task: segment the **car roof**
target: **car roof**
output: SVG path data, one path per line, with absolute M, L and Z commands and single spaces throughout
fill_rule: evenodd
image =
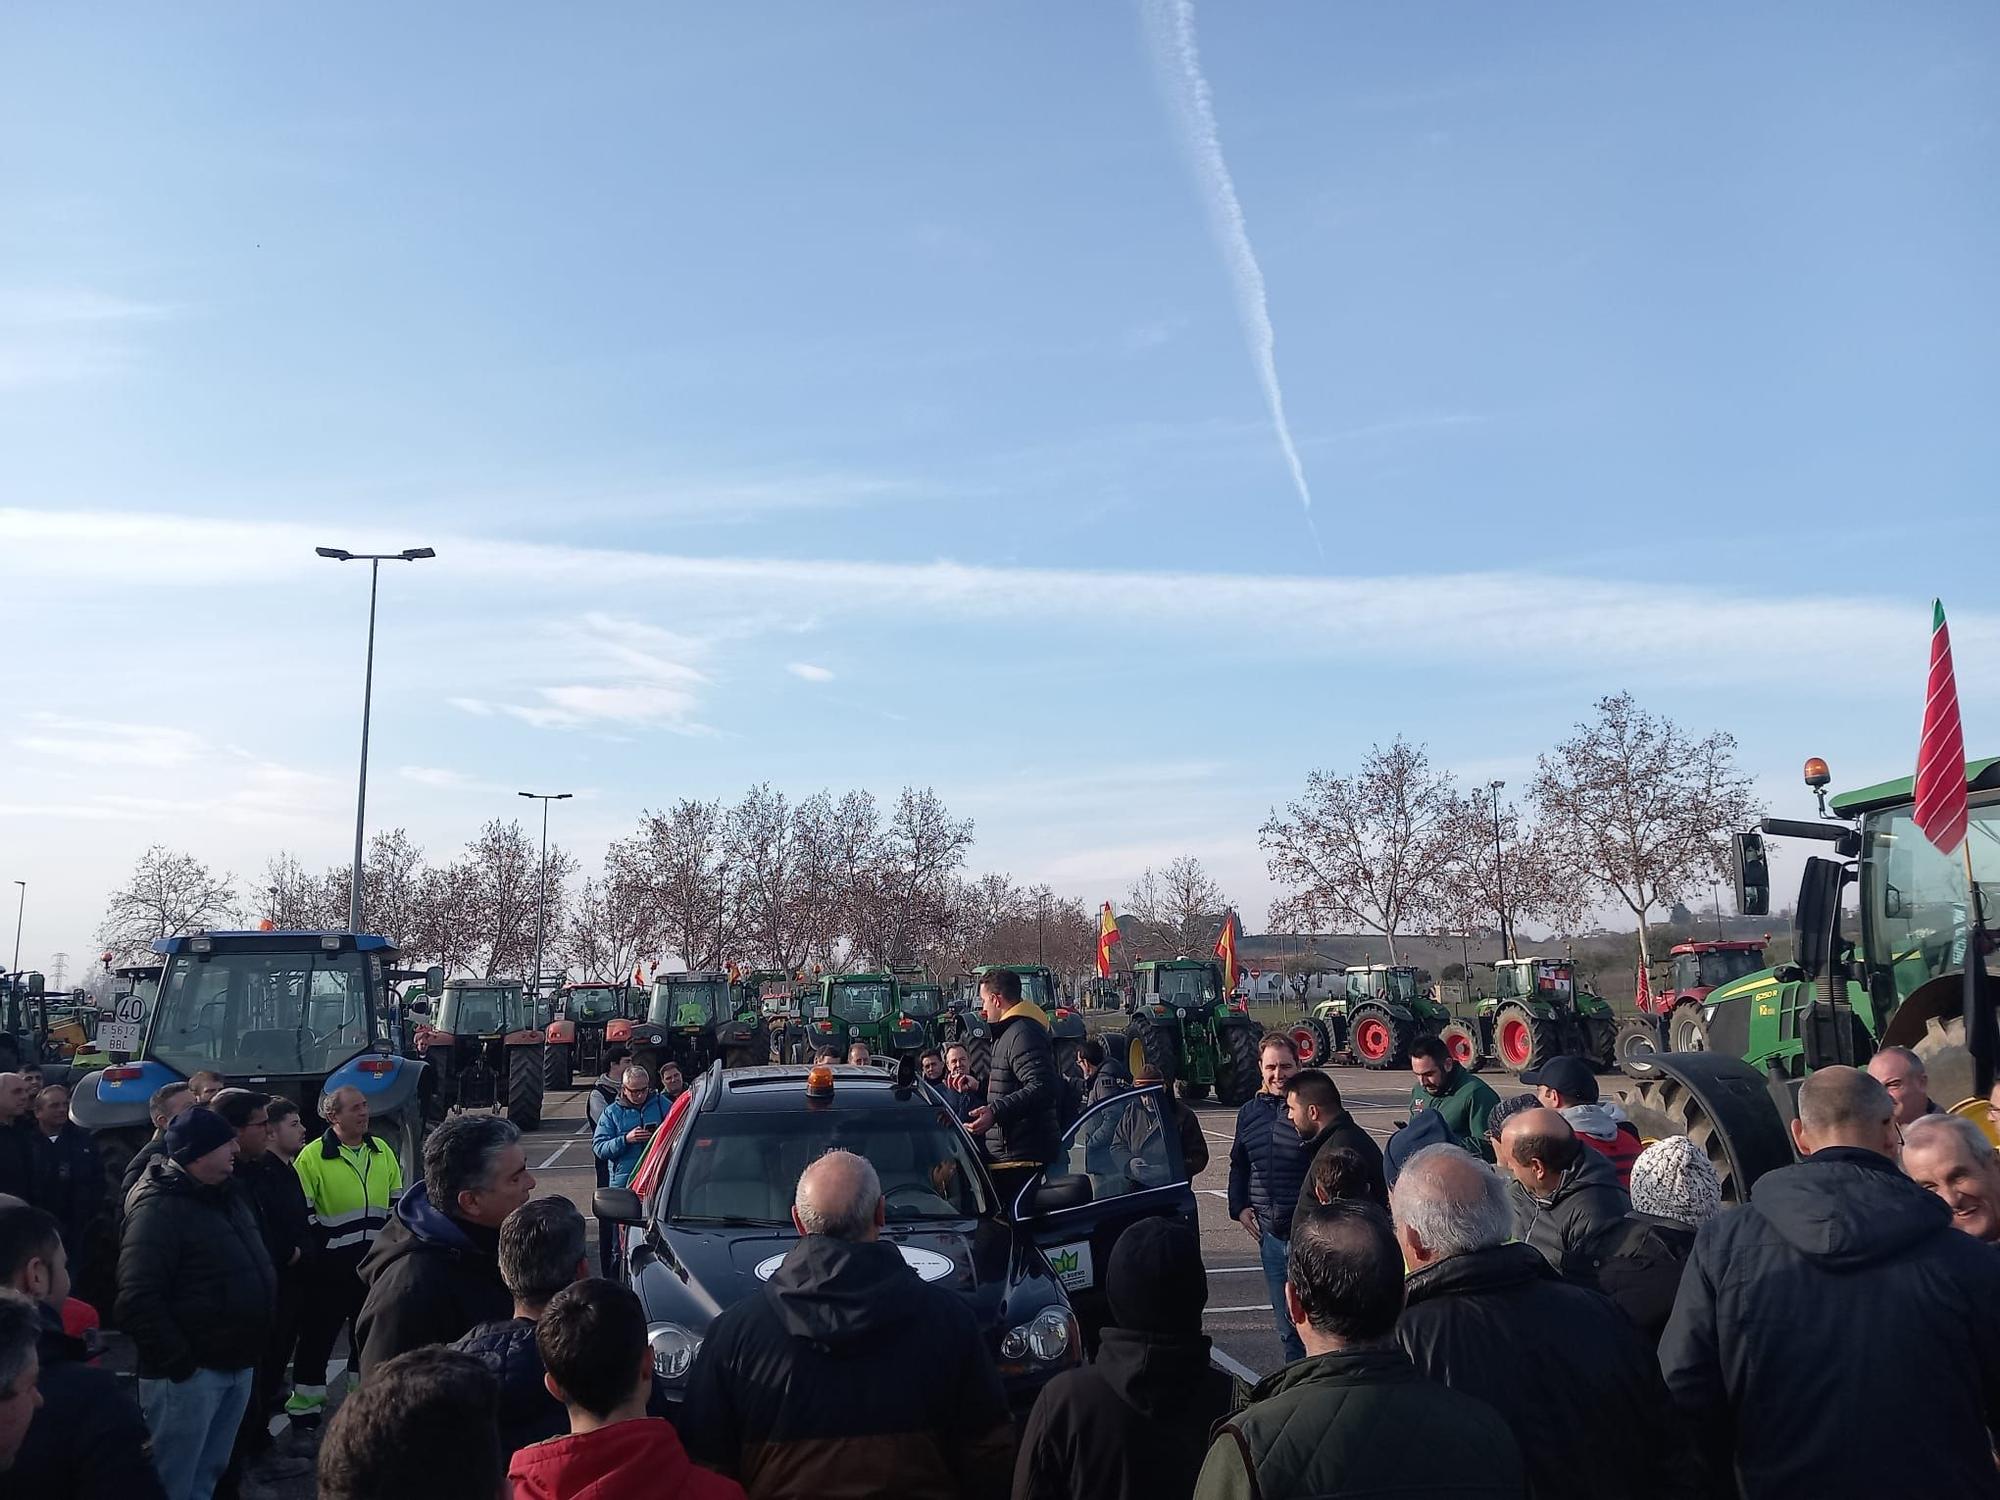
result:
M 696 1107 L 705 1113 L 712 1110 L 731 1112 L 795 1113 L 806 1107 L 805 1088 L 813 1068 L 803 1065 L 771 1065 L 718 1072 L 712 1082 L 704 1082 Z M 827 1065 L 834 1076 L 834 1091 L 831 1101 L 812 1101 L 816 1107 L 834 1110 L 889 1109 L 907 1108 L 933 1110 L 939 1107 L 921 1088 L 898 1089 L 895 1079 L 875 1066 Z

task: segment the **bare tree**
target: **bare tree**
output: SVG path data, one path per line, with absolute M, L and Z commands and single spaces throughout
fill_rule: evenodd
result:
M 1197 857 L 1180 856 L 1156 872 L 1149 866 L 1127 895 L 1127 912 L 1151 930 L 1149 947 L 1163 946 L 1178 954 L 1205 953 L 1212 947 L 1230 903 L 1217 882 L 1210 877 Z
M 284 930 L 326 930 L 344 926 L 348 913 L 348 885 L 346 871 L 312 873 L 290 852 L 281 852 L 270 859 L 255 885 L 249 913 Z
M 1650 962 L 1649 913 L 1705 886 L 1727 867 L 1730 834 L 1759 815 L 1749 779 L 1734 766 L 1735 738 L 1717 730 L 1696 741 L 1670 720 L 1643 712 L 1628 692 L 1599 700 L 1596 721 L 1577 725 L 1577 734 L 1540 758 L 1529 796 L 1549 848 L 1588 890 L 1621 900 L 1638 919 L 1641 963 Z
M 1496 850 L 1493 801 L 1477 792 L 1459 802 L 1449 836 L 1452 854 L 1434 916 L 1441 932 L 1468 935 L 1497 928 L 1504 900 L 1506 931 L 1518 941 L 1523 920 L 1544 922 L 1568 931 L 1581 921 L 1578 884 L 1539 827 L 1524 823 L 1516 806 L 1502 805 L 1499 811 L 1499 844 Z
M 622 873 L 616 883 L 649 908 L 650 944 L 646 950 L 657 957 L 671 951 L 689 968 L 707 968 L 719 963 L 733 930 L 732 889 L 725 852 L 725 817 L 721 802 L 684 799 L 663 812 L 644 812 L 635 838 L 616 848 Z
M 539 847 L 518 821 L 504 823 L 496 819 L 488 822 L 466 849 L 461 863 L 470 870 L 478 947 L 472 965 L 486 976 L 527 977 L 534 958 L 542 874 Z M 547 893 L 547 926 L 550 934 L 561 931 L 565 883 L 577 871 L 574 858 L 554 844 L 548 850 Z
M 633 891 L 620 875 L 619 845 L 612 846 L 603 880 L 587 879 L 566 920 L 557 950 L 564 967 L 582 978 L 625 982 L 645 958 L 655 955 L 658 945 L 656 929 L 642 891 Z
M 404 960 L 436 962 L 455 975 L 475 968 L 485 947 L 485 929 L 481 912 L 478 871 L 466 863 L 456 862 L 442 867 L 431 866 L 420 873 L 414 898 L 410 933 L 404 940 Z
M 227 873 L 217 875 L 192 855 L 153 844 L 139 858 L 125 885 L 111 892 L 97 938 L 118 959 L 129 960 L 147 951 L 151 941 L 237 920 L 236 877 Z
M 424 854 L 402 827 L 374 834 L 368 842 L 363 868 L 363 921 L 370 932 L 385 936 L 401 945 L 413 927 Z M 333 873 L 344 891 L 350 875 L 344 866 Z M 340 925 L 346 921 L 344 899 Z
M 726 853 L 737 874 L 737 903 L 743 939 L 764 965 L 789 972 L 800 968 L 824 922 L 815 911 L 815 902 L 823 905 L 827 893 L 805 890 L 805 868 L 793 806 L 785 796 L 765 783 L 753 788 L 726 814 Z
M 1386 936 L 1391 962 L 1398 961 L 1397 936 L 1433 921 L 1443 901 L 1454 850 L 1453 831 L 1462 817 L 1461 802 L 1448 773 L 1431 770 L 1425 751 L 1398 738 L 1386 751 L 1375 745 L 1352 778 L 1311 771 L 1304 796 L 1267 820 L 1258 831 L 1272 879 L 1293 892 L 1272 909 L 1271 926 L 1317 930 L 1343 922 L 1359 923 Z
M 949 926 L 953 882 L 971 842 L 973 825 L 970 820 L 954 820 L 932 789 L 903 788 L 890 826 L 878 837 L 871 839 L 863 867 L 856 872 L 853 935 L 857 948 L 882 963 L 901 963 L 926 948 Z

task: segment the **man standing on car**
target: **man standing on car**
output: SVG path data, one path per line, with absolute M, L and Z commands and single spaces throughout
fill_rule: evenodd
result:
M 1284 1292 L 1289 1231 L 1292 1215 L 1312 1154 L 1312 1144 L 1301 1139 L 1286 1110 L 1285 1084 L 1298 1069 L 1295 1046 L 1287 1035 L 1271 1031 L 1262 1038 L 1259 1051 L 1262 1089 L 1239 1109 L 1231 1148 L 1227 1200 L 1230 1213 L 1256 1241 L 1285 1361 L 1303 1359 L 1305 1350 L 1289 1314 Z
M 993 1041 L 985 1102 L 970 1113 L 965 1126 L 974 1137 L 985 1137 L 995 1183 L 1008 1213 L 1029 1176 L 1057 1157 L 1062 1146 L 1056 1113 L 1061 1082 L 1054 1061 L 1048 1018 L 1038 1006 L 1023 999 L 1019 973 L 996 968 L 983 975 L 979 983 L 982 1012 L 992 1029 Z

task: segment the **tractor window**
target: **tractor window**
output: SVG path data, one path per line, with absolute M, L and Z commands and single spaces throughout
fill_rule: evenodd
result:
M 619 1017 L 623 995 L 623 989 L 611 987 L 592 987 L 572 990 L 569 996 L 570 1015 L 573 1020 L 591 1022 L 607 1021 Z
M 1910 808 L 1904 807 L 1866 821 L 1861 876 L 1866 902 L 1864 937 L 1870 963 L 1894 966 L 1898 998 L 1906 998 L 1921 983 L 1940 974 L 1963 971 L 1967 924 L 1963 854 L 1942 855 L 1914 825 Z M 1967 833 L 1975 874 L 1990 921 L 2000 894 L 2000 802 L 1973 807 Z
M 716 1023 L 726 1011 L 728 1004 L 728 988 L 725 981 L 664 985 L 659 993 L 664 997 L 664 1008 L 656 1001 L 656 1022 L 677 1027 L 707 1027 Z
M 192 954 L 177 955 L 168 968 L 147 1054 L 185 1074 L 204 1067 L 234 1077 L 325 1071 L 368 1047 L 370 1026 L 369 981 L 362 955 L 309 953 L 220 953 L 204 961 Z
M 1763 967 L 1763 956 L 1756 951 L 1727 950 L 1699 954 L 1699 977 L 1701 986 L 1718 987 L 1741 978 Z
M 1702 986 L 1702 956 L 1694 954 L 1680 954 L 1673 957 L 1671 988 L 1677 991 L 1693 990 Z M 1712 981 L 1717 984 L 1723 981 Z
M 1192 1006 L 1211 1004 L 1220 999 L 1219 981 L 1215 971 L 1205 968 L 1195 969 L 1170 969 L 1158 971 L 1158 998 L 1164 1004 Z
M 901 990 L 901 1008 L 907 1014 L 916 1018 L 931 1018 L 939 1015 L 943 1012 L 942 991 L 934 986 L 915 986 Z
M 829 986 L 829 1006 L 833 1016 L 850 1024 L 869 1024 L 883 1019 L 891 1009 L 891 985 L 886 982 L 865 982 L 861 983 L 837 983 Z

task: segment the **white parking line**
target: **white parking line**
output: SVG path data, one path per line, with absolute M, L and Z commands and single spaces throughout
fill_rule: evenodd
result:
M 1253 1305 L 1239 1306 L 1210 1307 L 1205 1310 L 1208 1314 L 1250 1313 L 1254 1312 L 1269 1313 L 1273 1310 L 1269 1303 L 1262 1303 Z
M 575 1142 L 565 1142 L 560 1145 L 544 1160 L 538 1164 L 536 1170 L 546 1170 L 552 1167 Z
M 1211 1348 L 1211 1361 L 1229 1374 L 1254 1385 L 1262 1378 L 1255 1370 L 1218 1349 Z
M 1239 1274 L 1262 1273 L 1262 1265 L 1252 1265 L 1250 1266 L 1216 1267 L 1212 1266 L 1206 1268 L 1207 1274 L 1211 1275 L 1220 1274 Z

